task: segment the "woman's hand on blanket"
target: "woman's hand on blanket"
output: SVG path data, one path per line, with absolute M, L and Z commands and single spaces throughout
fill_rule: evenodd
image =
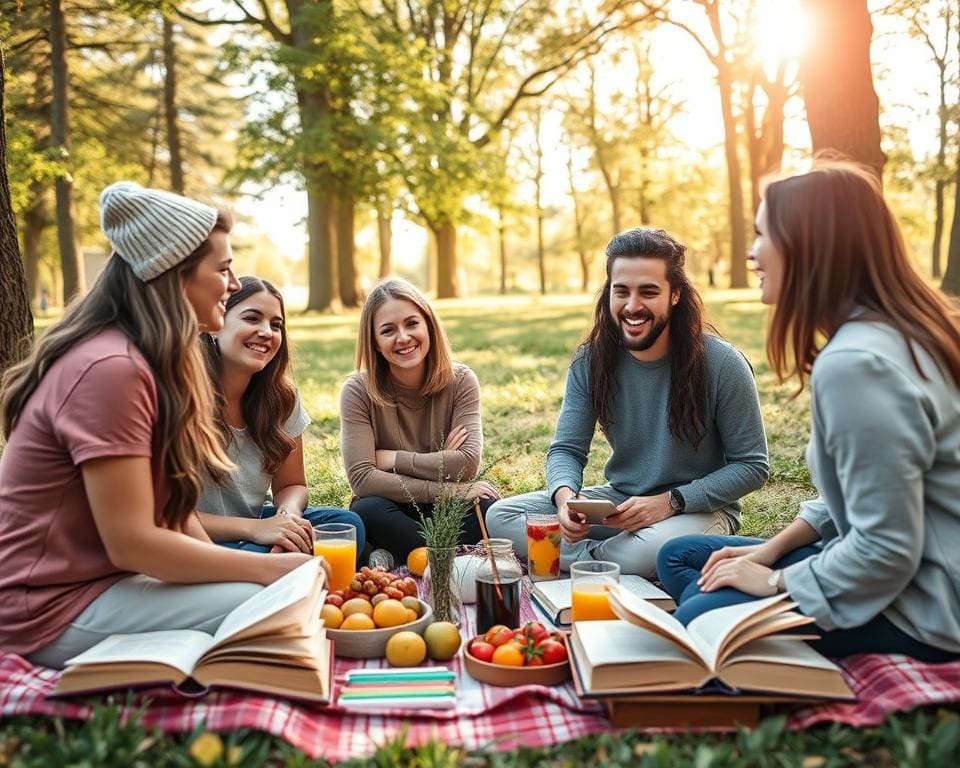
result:
M 701 570 L 702 575 L 698 583 L 702 587 L 705 579 L 718 564 L 726 560 L 738 558 L 745 558 L 764 566 L 771 567 L 778 558 L 777 554 L 768 546 L 768 542 L 760 544 L 739 546 L 727 546 L 713 552 L 708 559 Z
M 751 558 L 750 554 L 717 560 L 708 568 L 704 568 L 697 584 L 703 592 L 710 592 L 726 587 L 730 587 L 751 595 L 761 597 L 777 594 L 777 587 L 770 584 L 771 568 Z M 739 549 L 753 549 L 750 547 L 740 547 Z
M 252 538 L 256 543 L 264 545 L 272 545 L 271 552 L 301 552 L 313 555 L 312 527 L 309 522 L 300 516 L 281 510 L 276 515 L 256 521 Z

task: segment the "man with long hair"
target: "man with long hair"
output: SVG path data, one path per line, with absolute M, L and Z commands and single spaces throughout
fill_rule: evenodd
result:
M 741 353 L 705 326 L 701 299 L 684 272 L 685 247 L 661 229 L 637 228 L 617 234 L 606 247 L 606 279 L 597 301 L 594 327 L 573 355 L 555 435 L 547 454 L 547 489 L 496 502 L 486 515 L 490 535 L 510 538 L 521 555 L 526 552 L 524 513 L 557 511 L 563 538 L 560 567 L 591 558 L 618 562 L 622 572 L 654 577 L 658 548 L 671 537 L 691 533 L 734 532 L 740 527 L 740 497 L 764 485 L 770 470 L 756 387 L 750 366 Z M 604 469 L 606 484 L 583 489 L 583 472 L 598 422 L 612 450 Z M 574 498 L 611 500 L 617 512 L 593 527 L 567 506 Z

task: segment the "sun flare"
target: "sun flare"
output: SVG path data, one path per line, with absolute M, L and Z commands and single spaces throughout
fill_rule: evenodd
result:
M 775 70 L 783 60 L 798 59 L 803 52 L 807 43 L 809 29 L 808 20 L 800 5 L 799 0 L 766 0 L 759 4 L 752 32 L 754 52 L 755 57 L 762 63 L 765 69 Z

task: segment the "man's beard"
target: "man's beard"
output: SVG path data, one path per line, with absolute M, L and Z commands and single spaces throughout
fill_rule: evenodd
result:
M 636 320 L 648 315 L 651 318 L 652 326 L 644 335 L 638 338 L 629 338 L 623 329 L 623 314 L 618 322 L 618 328 L 625 346 L 629 351 L 646 351 L 655 344 L 670 321 L 670 309 L 667 314 L 654 321 L 652 313 L 641 314 Z

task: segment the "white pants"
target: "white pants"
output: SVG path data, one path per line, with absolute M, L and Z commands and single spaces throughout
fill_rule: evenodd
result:
M 30 662 L 59 670 L 68 659 L 92 647 L 110 635 L 165 630 L 192 629 L 214 634 L 225 616 L 237 606 L 262 589 L 260 584 L 243 582 L 199 584 L 170 584 L 145 575 L 134 575 L 115 583 L 83 610 L 59 638 L 29 656 Z
M 590 559 L 618 562 L 622 574 L 637 574 L 651 579 L 656 577 L 656 560 L 659 549 L 668 539 L 689 534 L 734 534 L 738 528 L 735 522 L 723 511 L 702 513 L 686 513 L 676 514 L 660 522 L 631 533 L 620 529 L 603 526 L 591 526 L 586 538 L 574 544 L 561 543 L 561 570 L 567 571 L 573 562 Z M 519 557 L 525 560 L 527 549 L 526 542 L 525 513 L 557 514 L 548 491 L 537 491 L 497 501 L 486 513 L 486 524 L 490 537 L 510 538 Z M 583 488 L 579 496 L 590 499 L 607 499 L 618 505 L 630 497 L 607 485 Z

